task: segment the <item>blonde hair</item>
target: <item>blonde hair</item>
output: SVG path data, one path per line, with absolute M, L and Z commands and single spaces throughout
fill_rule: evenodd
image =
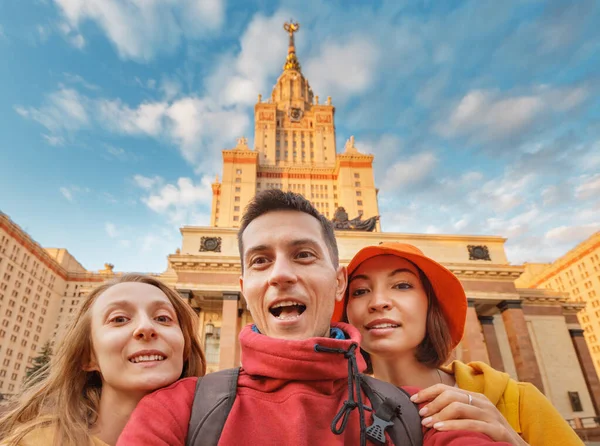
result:
M 143 283 L 157 287 L 165 294 L 174 307 L 184 338 L 184 364 L 180 378 L 204 375 L 206 366 L 204 355 L 196 331 L 196 315 L 187 303 L 173 290 L 155 278 L 139 274 L 127 274 L 114 279 L 99 286 L 90 292 L 71 324 L 62 342 L 50 362 L 30 379 L 31 386 L 23 391 L 14 407 L 0 419 L 0 440 L 7 441 L 7 445 L 17 445 L 21 439 L 34 430 L 49 427 L 54 428 L 54 446 L 77 446 L 93 444 L 90 430 L 97 420 L 102 384 L 100 374 L 95 371 L 84 371 L 83 366 L 91 360 L 92 350 L 90 310 L 98 296 L 114 285 L 129 282 Z

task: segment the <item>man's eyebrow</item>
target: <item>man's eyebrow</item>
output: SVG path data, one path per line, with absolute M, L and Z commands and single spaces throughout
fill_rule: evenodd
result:
M 246 258 L 250 255 L 257 252 L 263 252 L 269 249 L 268 245 L 263 244 L 262 245 L 258 245 L 248 248 L 244 254 L 244 258 Z
M 309 238 L 306 238 L 302 239 L 296 239 L 289 243 L 290 246 L 294 247 L 304 245 L 318 245 L 318 243 L 314 240 Z

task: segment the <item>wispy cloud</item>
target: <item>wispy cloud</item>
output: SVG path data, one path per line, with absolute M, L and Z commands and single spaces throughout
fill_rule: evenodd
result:
M 121 58 L 142 61 L 152 60 L 158 52 L 170 52 L 178 47 L 184 37 L 192 39 L 209 35 L 221 28 L 225 17 L 225 0 L 190 0 L 159 2 L 134 2 L 119 0 L 54 0 L 64 17 L 63 32 L 75 47 L 81 48 L 86 44 L 80 28 L 85 21 L 92 21 L 103 31 L 116 48 Z
M 77 196 L 82 194 L 86 194 L 91 191 L 88 187 L 70 186 L 64 186 L 59 188 L 59 190 L 63 197 L 70 202 L 74 202 Z
M 531 127 L 536 120 L 553 112 L 560 112 L 569 110 L 579 105 L 588 97 L 589 93 L 586 89 L 582 87 L 555 89 L 544 86 L 533 88 L 531 93 L 527 95 L 504 96 L 497 92 L 481 90 L 471 91 L 462 98 L 451 112 L 447 119 L 437 124 L 436 129 L 442 136 L 450 138 L 460 136 L 466 136 L 482 142 L 505 139 L 518 135 Z
M 20 115 L 26 118 L 32 119 L 38 122 L 49 130 L 55 138 L 70 132 L 78 130 L 86 126 L 90 123 L 90 118 L 87 111 L 88 105 L 88 99 L 73 89 L 63 87 L 58 90 L 48 95 L 43 105 L 38 108 L 32 107 L 15 106 L 15 111 Z M 56 142 L 59 140 L 47 138 L 48 142 Z

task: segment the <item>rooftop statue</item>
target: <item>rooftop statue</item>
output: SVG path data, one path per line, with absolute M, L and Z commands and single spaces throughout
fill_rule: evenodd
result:
M 349 219 L 344 207 L 338 207 L 335 213 L 332 222 L 335 230 L 351 230 L 372 232 L 375 230 L 377 221 L 379 220 L 379 216 L 371 217 L 365 220 L 362 220 L 362 214 L 353 219 Z

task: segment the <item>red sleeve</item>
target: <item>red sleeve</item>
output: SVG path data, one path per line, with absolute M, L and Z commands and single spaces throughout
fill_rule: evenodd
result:
M 504 446 L 512 446 L 508 443 L 502 442 L 496 442 L 486 435 L 478 432 L 466 431 L 437 431 L 431 428 L 429 429 L 423 428 L 423 446 L 483 446 L 493 444 Z M 419 391 L 419 388 L 407 386 L 401 387 L 411 396 Z M 419 409 L 424 408 L 425 403 L 419 404 Z
M 185 446 L 197 380 L 196 376 L 180 380 L 168 387 L 156 391 L 146 396 L 139 402 L 119 438 L 116 446 L 173 446 L 178 445 Z
M 486 435 L 478 432 L 468 431 L 437 431 L 434 429 L 427 429 L 424 434 L 423 442 L 423 446 L 484 446 L 494 444 L 504 446 L 511 446 L 511 443 L 501 442 L 496 442 Z

